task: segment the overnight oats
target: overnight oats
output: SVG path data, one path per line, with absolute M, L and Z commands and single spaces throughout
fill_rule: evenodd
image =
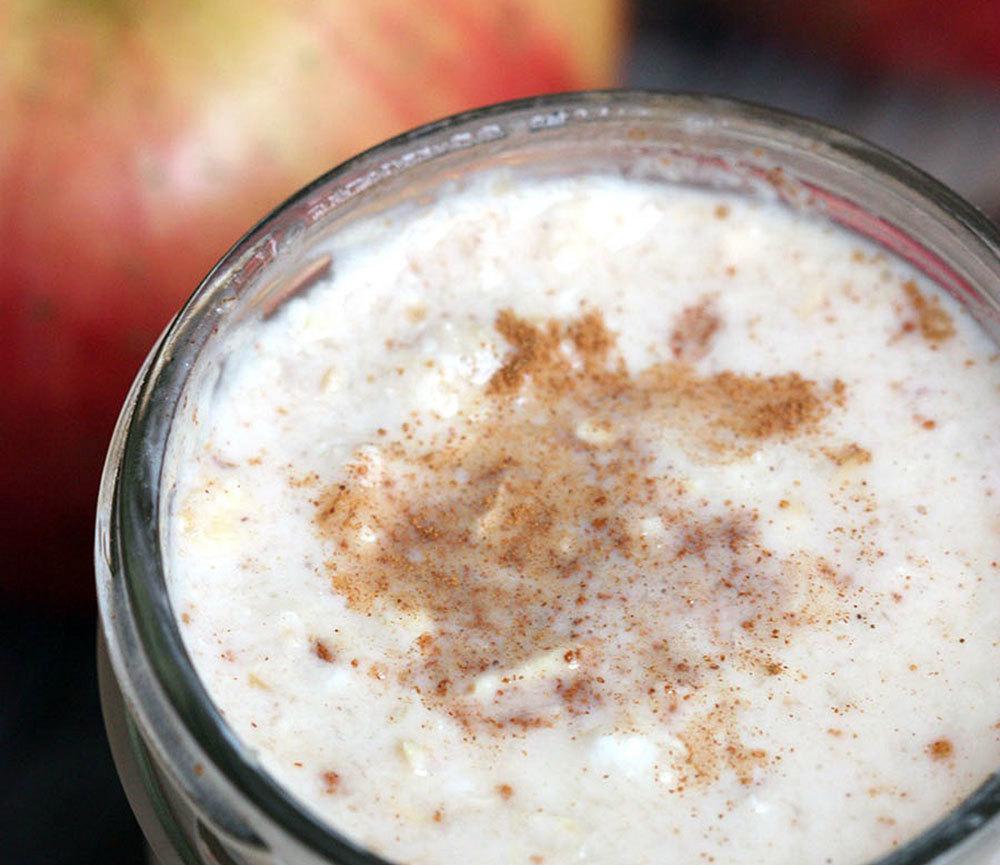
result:
M 330 238 L 294 297 L 242 327 L 217 383 L 180 408 L 166 461 L 161 520 L 165 579 L 186 649 L 214 704 L 265 770 L 333 830 L 395 863 L 508 863 L 863 863 L 902 845 L 960 803 L 1000 764 L 1000 368 L 996 345 L 957 302 L 900 259 L 821 218 L 769 199 L 595 172 L 541 179 L 500 168 L 450 182 L 414 203 L 358 221 Z

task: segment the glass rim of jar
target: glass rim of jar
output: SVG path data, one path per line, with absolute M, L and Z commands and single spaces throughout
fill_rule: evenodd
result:
M 347 202 L 378 191 L 381 182 L 433 164 L 439 157 L 502 139 L 515 132 L 530 133 L 611 120 L 640 126 L 653 120 L 696 133 L 699 123 L 748 147 L 756 143 L 768 153 L 808 153 L 857 174 L 865 181 L 891 187 L 926 217 L 948 229 L 1000 287 L 1000 230 L 983 214 L 935 179 L 875 145 L 822 123 L 749 102 L 698 94 L 616 89 L 563 93 L 505 102 L 447 117 L 387 140 L 328 171 L 273 210 L 232 247 L 207 276 L 168 327 L 138 375 L 118 423 L 105 468 L 98 509 L 96 548 L 100 617 L 114 671 L 130 708 L 155 738 L 171 740 L 165 747 L 205 756 L 229 790 L 250 803 L 250 812 L 266 819 L 314 855 L 350 865 L 390 865 L 326 824 L 261 768 L 212 702 L 186 651 L 167 593 L 159 536 L 160 474 L 170 427 L 194 355 L 209 337 L 197 331 L 215 314 L 238 274 L 267 266 L 280 252 L 273 241 L 273 228 L 295 210 L 321 222 Z M 956 847 L 1000 814 L 1000 773 L 994 773 L 969 797 L 913 839 L 869 865 L 921 865 Z M 239 827 L 240 819 L 213 815 L 228 834 L 256 847 L 261 838 Z M 194 764 L 176 769 L 189 793 L 200 781 L 203 768 Z M 164 734 L 165 726 L 179 724 L 181 729 Z

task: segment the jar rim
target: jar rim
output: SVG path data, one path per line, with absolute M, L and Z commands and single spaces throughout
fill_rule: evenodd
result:
M 273 210 L 231 248 L 199 286 L 169 326 L 136 382 L 132 401 L 119 420 L 117 461 L 110 453 L 103 483 L 111 492 L 101 505 L 110 511 L 104 539 L 99 519 L 98 559 L 103 551 L 123 609 L 116 609 L 107 588 L 100 589 L 102 626 L 113 649 L 123 615 L 130 617 L 149 674 L 198 748 L 211 760 L 234 789 L 280 829 L 318 855 L 346 865 L 392 865 L 324 823 L 250 759 L 248 751 L 215 707 L 188 657 L 165 587 L 159 532 L 160 470 L 171 422 L 183 389 L 186 350 L 195 344 L 198 323 L 236 273 L 249 266 L 268 264 L 266 249 L 272 227 L 292 210 L 306 206 L 325 208 L 319 219 L 385 181 L 449 153 L 504 136 L 501 125 L 515 122 L 529 132 L 607 118 L 642 122 L 643 117 L 680 123 L 698 121 L 732 126 L 735 133 L 757 133 L 763 145 L 783 137 L 791 149 L 814 149 L 818 157 L 837 161 L 904 188 L 978 247 L 978 255 L 988 257 L 1000 279 L 1000 230 L 983 214 L 945 186 L 903 160 L 855 136 L 799 116 L 747 102 L 712 96 L 640 90 L 598 90 L 536 97 L 492 105 L 439 120 L 383 142 L 328 171 Z M 869 865 L 923 865 L 965 840 L 1000 812 L 1000 773 L 995 773 L 957 807 L 900 848 L 873 861 Z M 120 653 L 111 652 L 117 677 L 125 675 Z

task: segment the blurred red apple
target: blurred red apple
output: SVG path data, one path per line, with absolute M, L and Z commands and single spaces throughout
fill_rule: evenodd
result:
M 0 497 L 1 594 L 60 603 L 81 602 L 92 595 L 91 535 L 100 468 L 116 415 L 142 359 L 169 318 L 227 247 L 267 210 L 312 178 L 360 149 L 413 125 L 471 106 L 541 92 L 613 84 L 620 33 L 619 0 L 470 2 L 458 0 L 343 0 L 171 2 L 0 0 Z

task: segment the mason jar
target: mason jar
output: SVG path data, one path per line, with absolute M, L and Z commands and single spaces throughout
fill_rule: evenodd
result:
M 186 401 L 221 371 L 227 342 L 240 327 L 269 315 L 287 299 L 325 274 L 314 250 L 351 223 L 408 202 L 418 206 L 444 184 L 504 165 L 532 178 L 600 171 L 780 199 L 787 207 L 818 214 L 906 259 L 963 304 L 1000 344 L 1000 232 L 985 217 L 942 185 L 886 152 L 827 126 L 757 106 L 704 96 L 614 91 L 550 96 L 489 107 L 436 122 L 386 142 L 330 171 L 267 216 L 228 252 L 175 317 L 141 369 L 124 406 L 112 440 L 100 490 L 96 531 L 96 566 L 100 613 L 98 644 L 101 696 L 113 755 L 125 790 L 149 843 L 153 860 L 164 865 L 258 863 L 368 865 L 384 862 L 325 825 L 270 777 L 227 725 L 196 675 L 171 608 L 161 552 L 166 489 L 162 472 L 169 437 Z M 1000 858 L 1000 774 L 994 773 L 964 802 L 917 837 L 878 860 L 878 865 L 998 865 Z

